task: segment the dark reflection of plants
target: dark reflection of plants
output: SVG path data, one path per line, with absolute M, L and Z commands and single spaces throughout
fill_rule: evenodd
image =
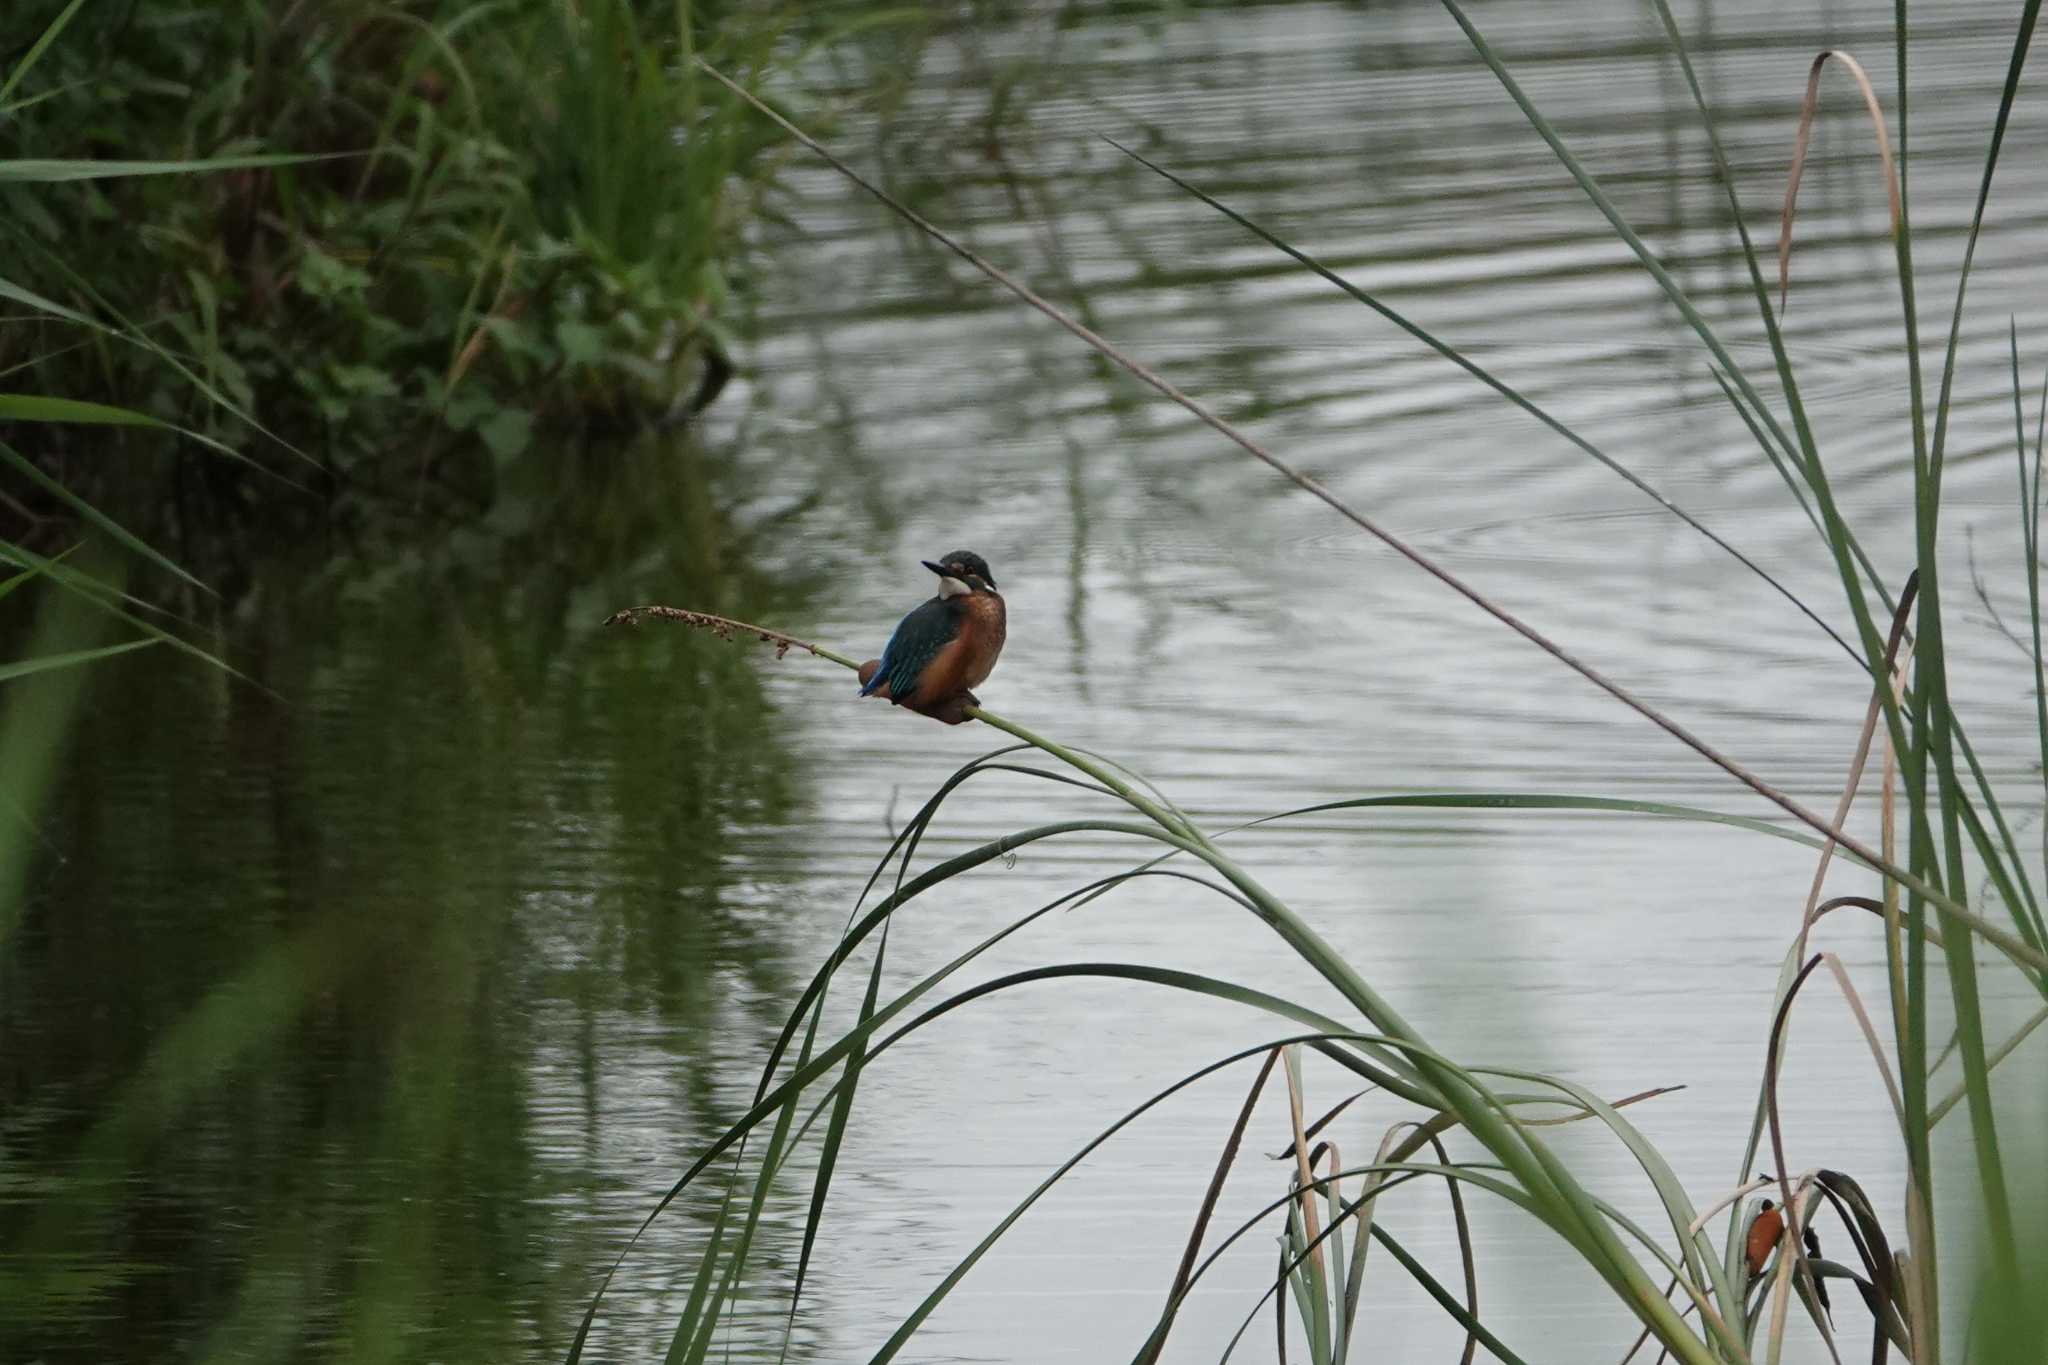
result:
M 247 601 L 229 652 L 280 696 L 222 680 L 163 650 L 120 661 L 95 678 L 65 781 L 38 820 L 44 848 L 0 969 L 0 1236 L 12 1253 L 0 1275 L 0 1358 L 279 1358 L 312 1348 L 365 1359 L 514 1358 L 562 1335 L 550 1304 L 576 1301 L 598 1253 L 549 1197 L 593 1186 L 590 1152 L 548 1150 L 530 1081 L 536 1064 L 595 1065 L 618 1022 L 654 1016 L 687 1047 L 739 978 L 764 999 L 787 994 L 779 936 L 735 902 L 731 864 L 748 827 L 787 820 L 800 797 L 754 671 L 732 651 L 673 632 L 630 649 L 596 633 L 590 601 L 685 591 L 771 615 L 791 589 L 745 570 L 766 556 L 715 493 L 714 462 L 686 442 L 651 438 L 634 446 L 549 455 L 522 469 L 487 531 L 466 531 L 401 563 L 273 576 Z M 698 1078 L 684 1078 L 677 1132 L 729 1121 Z M 589 1086 L 578 1128 L 594 1133 L 604 1118 Z

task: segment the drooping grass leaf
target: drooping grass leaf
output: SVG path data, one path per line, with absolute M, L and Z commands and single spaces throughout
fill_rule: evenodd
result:
M 0 682 L 57 669 L 71 667 L 129 652 L 159 643 L 156 639 L 144 638 L 95 648 L 27 658 L 0 663 Z
M 274 168 L 353 156 L 353 152 L 315 155 L 269 154 L 223 157 L 191 161 L 54 160 L 24 159 L 0 159 L 0 184 L 51 183 L 142 176 L 203 174 L 234 170 Z

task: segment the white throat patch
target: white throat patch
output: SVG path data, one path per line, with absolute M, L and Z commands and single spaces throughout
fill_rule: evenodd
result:
M 953 577 L 947 576 L 940 579 L 939 596 L 944 599 L 970 594 L 972 590 L 964 581 Z

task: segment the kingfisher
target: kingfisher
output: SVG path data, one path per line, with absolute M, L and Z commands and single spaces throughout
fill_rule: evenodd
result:
M 989 677 L 1006 638 L 1006 608 L 986 561 L 972 551 L 958 550 L 922 565 L 939 576 L 938 593 L 909 612 L 894 630 L 880 657 L 860 666 L 860 696 L 877 696 L 952 725 L 965 721 L 964 707 L 978 703 L 971 690 Z
M 1749 1276 L 1752 1281 L 1760 1276 L 1783 1235 L 1784 1223 L 1783 1217 L 1770 1199 L 1763 1199 L 1746 1235 L 1745 1255 Z

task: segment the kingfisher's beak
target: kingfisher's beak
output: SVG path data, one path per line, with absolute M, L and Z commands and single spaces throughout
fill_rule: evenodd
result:
M 952 576 L 948 570 L 943 565 L 930 561 L 921 561 L 924 567 L 943 577 Z

